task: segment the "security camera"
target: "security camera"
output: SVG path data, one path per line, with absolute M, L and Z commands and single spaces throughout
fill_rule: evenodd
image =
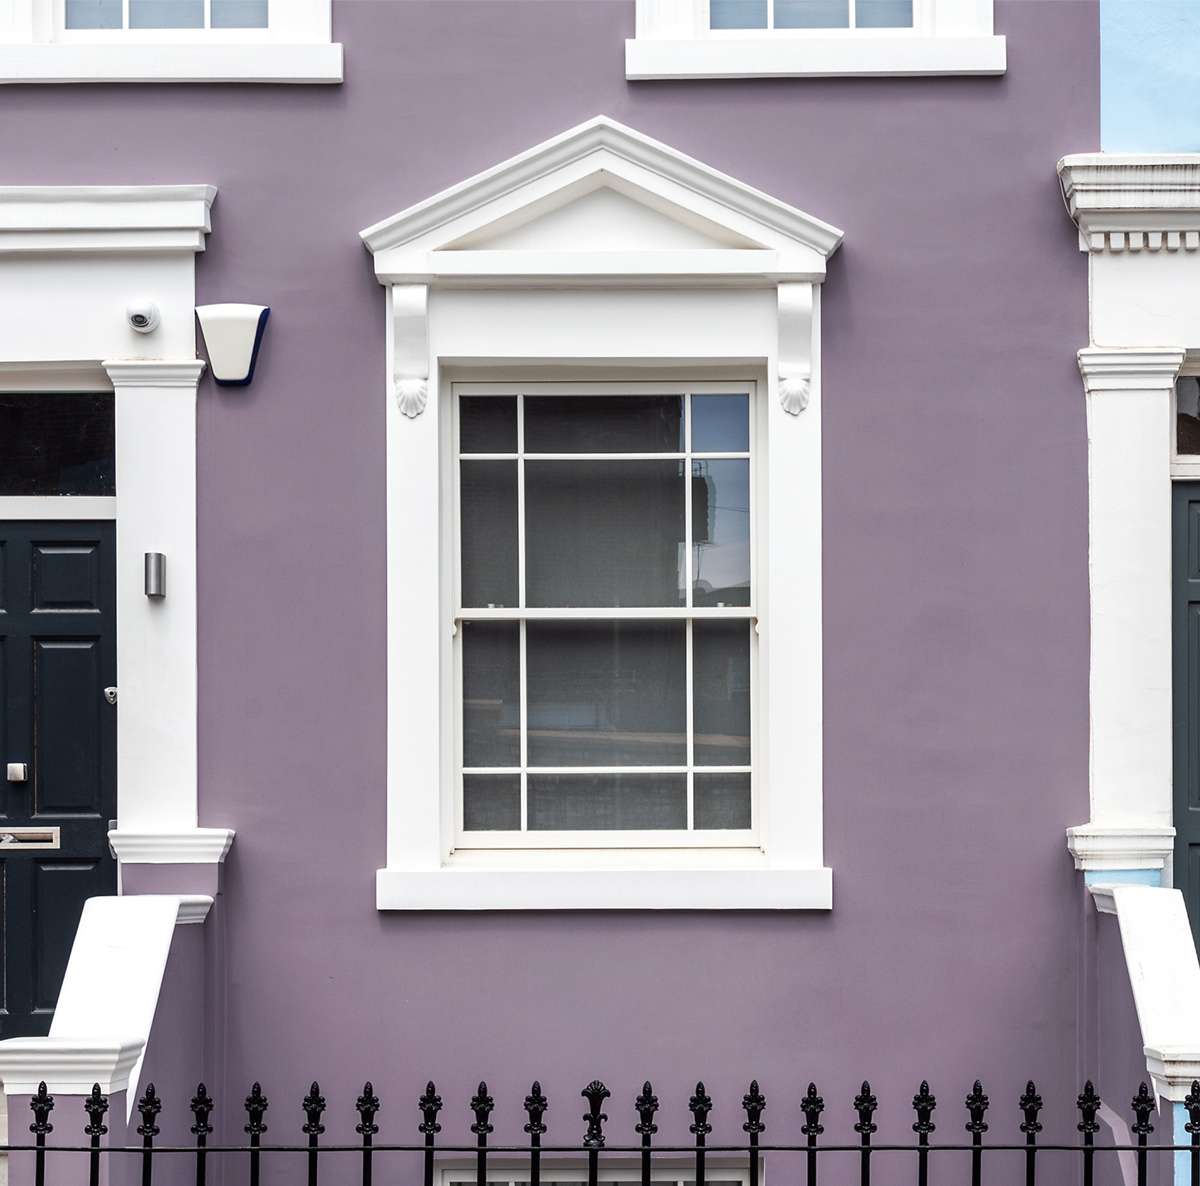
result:
M 157 305 L 150 301 L 137 301 L 130 304 L 126 311 L 127 321 L 131 329 L 144 335 L 152 332 L 160 325 L 160 313 Z

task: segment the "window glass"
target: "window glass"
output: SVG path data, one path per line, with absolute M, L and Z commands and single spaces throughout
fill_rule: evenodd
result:
M 774 11 L 774 27 L 779 29 L 794 28 L 847 28 L 850 22 L 849 0 L 775 0 Z
M 114 400 L 111 393 L 80 394 L 39 393 L 33 394 L 0 394 L 0 496 L 70 495 L 109 496 L 115 494 Z
M 640 830 L 683 829 L 687 826 L 687 775 L 649 775 L 630 773 L 557 775 L 530 774 L 528 785 L 528 821 L 530 830 Z
M 481 607 L 518 605 L 518 466 L 516 461 L 462 460 L 460 464 L 460 501 L 462 600 L 464 606 Z
M 462 397 L 459 402 L 459 416 L 460 451 L 465 454 L 494 453 L 517 453 L 517 397 L 494 396 Z
M 130 29 L 147 28 L 204 28 L 204 0 L 129 0 L 129 25 Z
M 748 606 L 750 602 L 750 520 L 748 460 L 694 460 L 692 465 L 692 565 L 694 604 L 698 606 Z
M 463 629 L 463 705 L 464 765 L 468 767 L 519 766 L 520 760 L 519 626 L 516 622 L 464 622 Z
M 268 28 L 268 0 L 211 0 L 211 27 L 216 28 Z
M 710 28 L 718 29 L 766 28 L 768 15 L 767 0 L 710 0 Z
M 741 772 L 695 773 L 694 804 L 694 827 L 698 830 L 731 829 L 745 829 L 750 827 L 751 813 L 750 774 Z
M 122 0 L 66 0 L 65 9 L 65 28 L 70 29 L 118 29 L 122 27 L 123 12 Z
M 524 401 L 525 451 L 529 453 L 645 453 L 682 452 L 684 424 L 682 397 L 677 395 L 653 396 L 529 396 Z
M 1183 376 L 1176 381 L 1176 450 L 1178 454 L 1200 454 L 1200 376 Z
M 750 765 L 750 626 L 744 621 L 696 621 L 693 626 L 693 698 L 695 761 L 699 766 Z
M 717 453 L 734 452 L 745 453 L 749 451 L 748 397 L 744 394 L 722 395 L 697 394 L 691 396 L 691 450 L 695 453 Z
M 856 26 L 860 28 L 913 27 L 913 7 L 912 0 L 856 0 Z
M 491 775 L 465 774 L 464 779 L 464 829 L 470 831 L 515 831 L 521 828 L 521 775 Z

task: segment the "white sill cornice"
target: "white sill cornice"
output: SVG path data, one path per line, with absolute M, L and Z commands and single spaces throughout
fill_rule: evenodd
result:
M 219 864 L 223 862 L 235 836 L 234 829 L 198 828 L 157 831 L 120 829 L 109 831 L 108 840 L 121 864 Z
M 1121 870 L 1163 870 L 1174 849 L 1175 828 L 1169 826 L 1128 824 L 1106 825 L 1089 824 L 1067 828 L 1067 841 L 1076 869 L 1087 872 Z
M 626 78 L 632 80 L 675 79 L 721 79 L 775 77 L 850 77 L 998 75 L 1006 72 L 1006 38 L 1000 35 L 962 36 L 874 36 L 855 33 L 851 36 L 733 39 L 711 36 L 682 40 L 639 38 L 626 40 Z
M 99 1083 L 102 1093 L 109 1094 L 127 1090 L 132 1069 L 146 1045 L 142 1039 L 109 1040 L 63 1037 L 28 1037 L 0 1041 L 0 1079 L 5 1096 L 25 1096 L 35 1094 L 40 1083 L 44 1081 L 51 1095 L 89 1095 L 94 1084 Z
M 832 908 L 832 872 L 829 868 L 589 869 L 494 869 L 451 866 L 428 870 L 380 869 L 376 877 L 377 909 L 414 911 L 437 910 L 828 910 Z
M 132 83 L 163 82 L 196 83 L 335 84 L 343 82 L 343 47 L 340 43 L 314 44 L 144 44 L 48 44 L 0 44 L 0 83 L 56 84 L 61 83 Z

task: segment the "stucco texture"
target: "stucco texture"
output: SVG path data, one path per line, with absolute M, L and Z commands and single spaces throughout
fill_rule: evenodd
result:
M 228 975 L 221 1098 L 231 1108 L 258 1077 L 279 1110 L 272 1136 L 291 1138 L 307 1082 L 318 1076 L 331 1107 L 328 1139 L 353 1139 L 352 1099 L 369 1076 L 384 1099 L 381 1139 L 412 1139 L 418 1090 L 434 1076 L 447 1103 L 446 1138 L 465 1138 L 469 1093 L 485 1077 L 497 1100 L 497 1137 L 518 1136 L 520 1102 L 535 1075 L 549 1094 L 552 1138 L 581 1133 L 579 1089 L 594 1076 L 608 1081 L 613 1132 L 628 1137 L 633 1094 L 651 1077 L 663 1102 L 663 1138 L 686 1138 L 684 1106 L 697 1077 L 713 1092 L 715 1139 L 740 1136 L 740 1097 L 753 1074 L 767 1092 L 769 1135 L 796 1134 L 797 1110 L 784 1096 L 816 1078 L 829 1105 L 828 1131 L 848 1138 L 853 1090 L 869 1075 L 881 1100 L 880 1139 L 908 1139 L 912 1090 L 925 1075 L 944 1099 L 946 1134 L 961 1133 L 960 1098 L 981 1074 L 1008 1131 L 1025 1078 L 1034 1076 L 1062 1119 L 1078 1085 L 1077 995 L 1084 903 L 1062 830 L 1087 819 L 1087 545 L 1084 401 L 1073 354 L 1086 340 L 1086 267 L 1055 186 L 1056 159 L 1099 147 L 1098 9 L 1086 0 L 997 0 L 997 28 L 1009 36 L 1009 73 L 985 79 L 626 83 L 622 44 L 633 28 L 633 0 L 339 0 L 334 29 L 347 48 L 343 87 L 14 88 L 0 92 L 0 177 L 6 183 L 215 182 L 220 188 L 208 250 L 198 261 L 198 299 L 267 302 L 274 311 L 253 387 L 199 393 L 200 822 L 238 829 L 226 870 L 223 939 Z M 382 915 L 373 908 L 373 875 L 385 858 L 384 300 L 358 229 L 599 112 L 607 114 L 846 229 L 824 289 L 825 839 L 836 899 L 832 913 Z

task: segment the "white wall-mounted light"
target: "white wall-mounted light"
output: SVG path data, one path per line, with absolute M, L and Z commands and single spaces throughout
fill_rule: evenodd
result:
M 251 382 L 258 353 L 270 313 L 270 307 L 247 304 L 224 303 L 197 307 L 196 312 L 206 344 L 211 372 L 218 385 L 244 386 Z

